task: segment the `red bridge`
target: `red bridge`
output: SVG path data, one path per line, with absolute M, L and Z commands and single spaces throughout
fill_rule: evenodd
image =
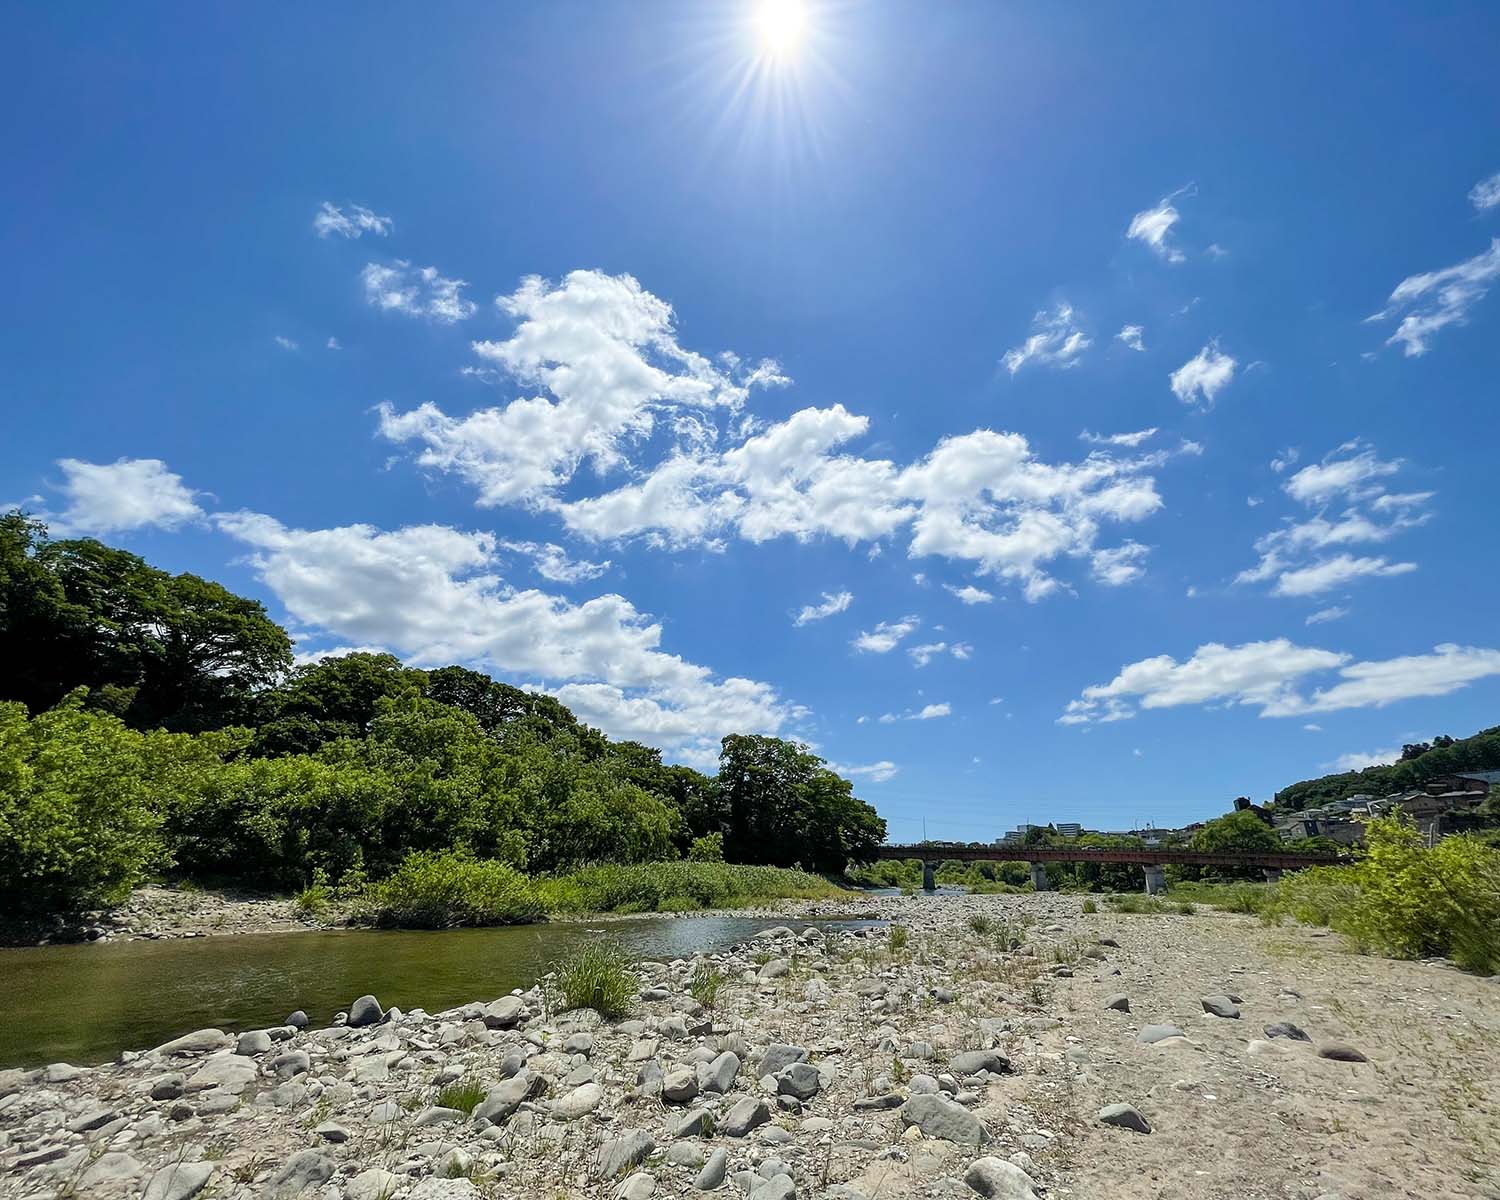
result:
M 1157 849 L 1137 848 L 1098 848 L 1009 845 L 976 846 L 924 843 L 907 845 L 883 845 L 876 850 L 873 857 L 884 860 L 922 860 L 925 890 L 934 890 L 936 864 L 945 861 L 1026 861 L 1030 866 L 1034 889 L 1046 890 L 1048 886 L 1044 866 L 1047 862 L 1138 864 L 1144 868 L 1146 892 L 1152 894 L 1165 889 L 1164 865 L 1173 864 L 1263 869 L 1268 880 L 1279 878 L 1281 871 L 1348 862 L 1343 856 L 1285 851 L 1254 851 L 1208 852 L 1182 848 Z

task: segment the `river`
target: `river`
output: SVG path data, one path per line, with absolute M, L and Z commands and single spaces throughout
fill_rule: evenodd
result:
M 298 932 L 0 950 L 0 991 L 6 999 L 0 1025 L 0 1068 L 67 1062 L 82 1066 L 112 1060 L 120 1051 L 145 1049 L 205 1026 L 237 1031 L 277 1025 L 293 1010 L 303 1009 L 315 1024 L 326 1022 L 361 994 L 374 993 L 384 1005 L 435 1011 L 473 1000 L 490 1000 L 531 984 L 580 941 L 609 935 L 637 958 L 670 958 L 720 950 L 775 925 L 859 928 L 881 923 L 861 920 L 803 922 L 739 916 L 692 916 L 546 924 L 437 932 L 393 931 Z

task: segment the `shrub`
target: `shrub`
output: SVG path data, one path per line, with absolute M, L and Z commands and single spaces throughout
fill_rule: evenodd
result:
M 460 1080 L 443 1087 L 436 1100 L 436 1107 L 454 1109 L 469 1115 L 485 1097 L 487 1091 L 481 1084 L 473 1080 Z
M 892 954 L 899 954 L 905 951 L 909 942 L 909 930 L 903 925 L 896 924 L 891 926 L 889 932 L 889 948 Z
M 556 966 L 555 984 L 566 1008 L 592 1008 L 608 1019 L 620 1016 L 628 1011 L 637 990 L 637 982 L 624 952 L 617 944 L 606 940 L 594 940 L 579 946 Z
M 688 994 L 710 1012 L 714 1011 L 719 993 L 726 981 L 724 973 L 707 961 L 699 961 L 688 984 Z
M 846 894 L 818 876 L 790 869 L 709 862 L 672 861 L 634 864 L 602 863 L 537 883 L 550 908 L 559 912 L 659 912 L 671 902 L 692 901 L 690 908 L 719 908 L 752 906 L 779 898 L 824 899 Z
M 438 853 L 424 852 L 409 855 L 390 878 L 368 886 L 355 905 L 355 918 L 382 926 L 436 929 L 469 926 L 523 923 L 542 919 L 547 908 L 529 879 L 505 863 L 475 859 L 461 852 Z
M 996 925 L 994 919 L 984 913 L 974 913 L 969 916 L 967 922 L 968 928 L 974 933 L 982 937 L 991 933 Z
M 1082 906 L 1082 913 L 1089 914 L 1097 913 L 1098 909 L 1097 903 L 1092 899 L 1084 899 Z
M 715 832 L 703 836 L 694 838 L 690 844 L 688 852 L 689 860 L 697 862 L 724 862 L 724 839 L 722 833 Z

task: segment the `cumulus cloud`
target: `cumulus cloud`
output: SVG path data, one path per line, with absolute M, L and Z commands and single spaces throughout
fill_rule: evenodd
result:
M 853 765 L 837 763 L 829 763 L 829 769 L 842 776 L 855 780 L 864 779 L 876 784 L 887 782 L 898 773 L 899 767 L 888 759 L 873 763 L 864 765 Z
M 798 627 L 820 620 L 847 610 L 853 602 L 853 592 L 843 591 L 836 593 L 823 592 L 821 603 L 814 605 L 805 605 L 795 617 L 793 624 Z
M 99 464 L 68 457 L 57 461 L 64 478 L 56 489 L 64 499 L 62 511 L 54 513 L 43 508 L 36 515 L 47 523 L 56 536 L 101 535 L 126 532 L 151 527 L 174 529 L 204 516 L 195 492 L 161 460 L 121 458 L 112 463 Z
M 1360 771 L 1372 766 L 1391 764 L 1399 760 L 1402 752 L 1401 745 L 1377 750 L 1347 753 L 1324 765 L 1329 771 L 1344 772 Z
M 338 206 L 325 201 L 320 207 L 313 220 L 313 227 L 318 236 L 324 238 L 335 235 L 350 239 L 357 239 L 366 233 L 384 237 L 390 234 L 393 224 L 391 218 L 378 215 L 366 207 L 359 205 Z
M 220 513 L 218 526 L 250 547 L 252 568 L 299 626 L 350 644 L 385 646 L 416 667 L 461 663 L 543 684 L 586 721 L 616 736 L 659 745 L 683 761 L 710 762 L 717 753 L 719 739 L 729 732 L 777 732 L 804 713 L 764 681 L 722 676 L 662 649 L 662 628 L 620 595 L 604 594 L 577 604 L 544 591 L 508 587 L 499 574 L 502 547 L 494 535 L 431 524 L 384 531 L 365 524 L 313 530 L 291 528 L 262 513 Z
M 1080 439 L 1091 444 L 1131 448 L 1135 448 L 1155 436 L 1158 431 L 1157 427 L 1150 427 L 1143 430 L 1106 435 L 1100 435 L 1084 429 L 1080 434 Z
M 1043 310 L 1035 314 L 1032 324 L 1032 333 L 1022 344 L 1007 351 L 1001 360 L 1013 377 L 1027 362 L 1065 369 L 1076 366 L 1082 353 L 1093 343 L 1078 326 L 1074 309 L 1065 302 L 1060 302 L 1050 311 Z
M 1097 550 L 1090 556 L 1094 579 L 1109 586 L 1119 586 L 1134 581 L 1144 574 L 1143 560 L 1149 553 L 1149 547 L 1133 541 L 1128 541 L 1119 547 Z
M 1235 577 L 1240 584 L 1274 581 L 1273 594 L 1292 597 L 1317 596 L 1361 578 L 1399 576 L 1417 569 L 1415 563 L 1378 556 L 1350 554 L 1346 547 L 1382 543 L 1430 519 L 1426 506 L 1432 492 L 1388 492 L 1387 481 L 1402 469 L 1400 460 L 1381 460 L 1372 448 L 1356 440 L 1340 446 L 1321 461 L 1302 468 L 1287 479 L 1282 489 L 1289 498 L 1316 511 L 1310 516 L 1293 518 L 1255 541 L 1259 562 Z
M 948 655 L 961 660 L 967 660 L 972 654 L 972 646 L 966 643 L 951 643 L 939 641 L 917 645 L 909 648 L 907 652 L 917 668 L 925 667 L 936 657 Z
M 1474 209 L 1483 212 L 1500 206 L 1500 171 L 1477 182 L 1467 195 Z
M 444 277 L 435 267 L 415 268 L 409 261 L 398 259 L 388 264 L 368 263 L 360 274 L 367 302 L 380 310 L 429 319 L 440 324 L 451 324 L 469 318 L 476 310 L 476 304 L 462 296 L 462 289 L 468 285 L 464 280 Z
M 1494 238 L 1486 251 L 1450 267 L 1406 277 L 1392 292 L 1385 308 L 1368 318 L 1368 322 L 1385 321 L 1401 313 L 1401 320 L 1385 344 L 1401 343 L 1405 357 L 1417 357 L 1428 353 L 1432 336 L 1449 326 L 1466 323 L 1470 309 L 1482 299 L 1500 275 L 1500 238 Z
M 868 653 L 884 654 L 889 652 L 920 626 L 920 619 L 914 616 L 908 616 L 894 621 L 878 623 L 873 630 L 861 632 L 851 643 L 857 651 Z
M 1430 654 L 1356 663 L 1349 654 L 1297 645 L 1283 638 L 1232 646 L 1209 642 L 1181 663 L 1166 654 L 1127 665 L 1111 682 L 1085 688 L 1080 698 L 1070 702 L 1058 722 L 1067 725 L 1129 720 L 1142 710 L 1190 705 L 1254 706 L 1262 717 L 1285 717 L 1363 707 L 1380 707 L 1411 698 L 1446 695 L 1476 680 L 1500 674 L 1500 650 L 1442 644 Z M 1338 681 L 1308 692 L 1309 677 L 1337 672 Z
M 1175 396 L 1185 404 L 1199 403 L 1211 407 L 1219 393 L 1232 381 L 1237 364 L 1233 357 L 1221 352 L 1215 340 L 1204 346 L 1197 354 L 1170 375 L 1170 386 Z
M 1140 241 L 1159 257 L 1170 263 L 1178 264 L 1184 261 L 1184 255 L 1170 235 L 1180 219 L 1180 213 L 1173 202 L 1180 196 L 1191 193 L 1190 188 L 1182 189 L 1163 199 L 1155 206 L 1139 212 L 1133 216 L 1126 233 L 1127 238 Z
M 1146 349 L 1143 342 L 1143 326 L 1135 324 L 1127 324 L 1115 335 L 1116 339 L 1123 343 L 1128 349 L 1143 353 Z
M 572 558 L 565 549 L 553 543 L 540 543 L 529 541 L 504 541 L 499 544 L 501 548 L 528 558 L 537 574 L 550 581 L 567 584 L 573 584 L 598 578 L 608 570 L 611 564 L 608 560 L 597 562 Z
M 956 587 L 949 585 L 944 585 L 946 589 L 964 604 L 969 606 L 992 602 L 994 598 L 992 593 L 972 585 L 967 584 L 961 587 Z

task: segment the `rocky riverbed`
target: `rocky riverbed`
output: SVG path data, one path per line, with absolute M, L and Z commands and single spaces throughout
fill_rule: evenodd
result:
M 1500 1196 L 1500 988 L 1438 964 L 1361 959 L 1313 930 L 1265 928 L 1246 917 L 1084 914 L 1078 896 L 888 897 L 864 904 L 900 925 L 848 934 L 778 929 L 709 959 L 641 963 L 634 1011 L 617 1020 L 558 1008 L 547 984 L 438 1013 L 384 1011 L 375 997 L 352 997 L 346 1013 L 294 1014 L 267 1030 L 201 1030 L 107 1066 L 0 1072 L 0 1195 L 341 1200 L 693 1196 L 712 1191 L 749 1199 L 930 1197 L 1355 1200 Z M 712 967 L 724 980 L 709 1008 L 692 997 L 690 984 Z

